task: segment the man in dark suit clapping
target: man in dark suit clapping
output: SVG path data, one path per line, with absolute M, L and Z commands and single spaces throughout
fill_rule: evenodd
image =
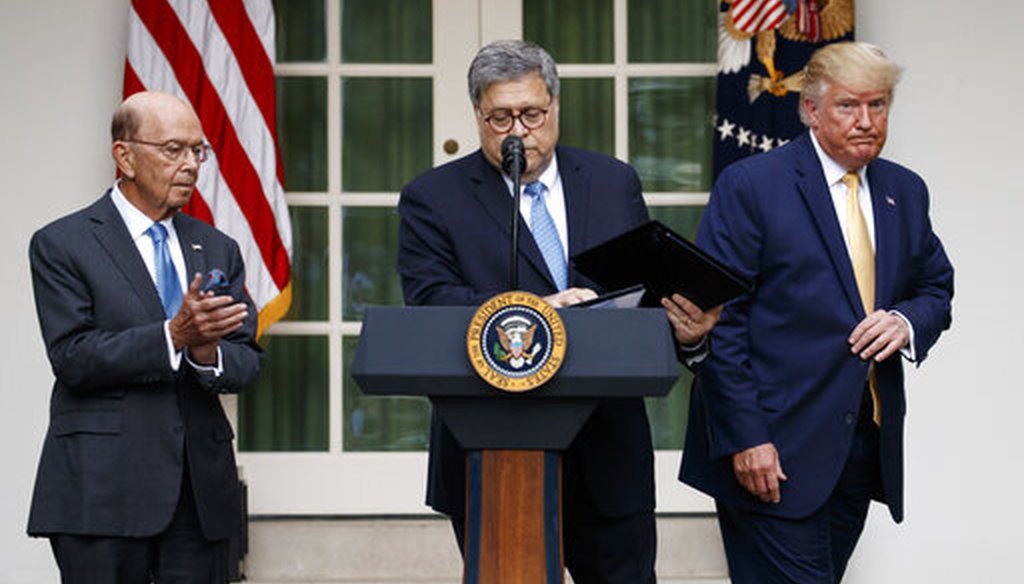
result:
M 40 461 L 28 526 L 29 535 L 49 537 L 64 584 L 95 584 L 159 582 L 226 583 L 226 540 L 240 532 L 241 500 L 232 445 L 233 433 L 219 401 L 219 394 L 237 392 L 253 385 L 259 372 L 260 350 L 254 339 L 256 313 L 244 289 L 244 268 L 237 244 L 221 232 L 178 211 L 189 201 L 208 150 L 198 118 L 188 105 L 173 95 L 141 92 L 126 99 L 113 115 L 112 153 L 121 177 L 98 201 L 37 231 L 30 246 L 32 276 L 39 321 L 54 375 L 49 424 Z M 201 290 L 203 275 L 216 268 L 227 276 L 227 286 L 218 292 Z

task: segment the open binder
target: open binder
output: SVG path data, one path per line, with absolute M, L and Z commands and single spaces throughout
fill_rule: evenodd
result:
M 609 300 L 637 295 L 636 291 L 643 288 L 639 306 L 659 306 L 659 299 L 677 292 L 694 302 L 704 311 L 751 291 L 752 286 L 748 279 L 700 249 L 694 244 L 655 219 L 643 225 L 571 257 L 572 263 L 577 271 L 593 280 L 611 292 L 584 304 L 588 306 L 612 305 Z

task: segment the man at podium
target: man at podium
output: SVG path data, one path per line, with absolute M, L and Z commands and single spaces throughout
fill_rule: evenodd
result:
M 521 138 L 526 162 L 522 175 L 521 222 L 528 227 L 518 242 L 518 288 L 539 295 L 558 308 L 596 297 L 596 285 L 570 268 L 566 258 L 647 222 L 648 216 L 637 174 L 631 166 L 607 156 L 557 144 L 559 131 L 559 80 L 554 61 L 545 50 L 529 41 L 497 41 L 482 48 L 471 63 L 467 79 L 481 146 L 480 150 L 420 175 L 403 189 L 398 208 L 401 217 L 398 268 L 407 305 L 477 305 L 508 289 L 513 180 L 502 170 L 502 142 L 511 135 Z M 650 431 L 642 398 L 605 400 L 599 404 L 563 458 L 563 512 L 566 565 L 577 583 L 599 582 L 635 584 L 654 581 L 655 540 L 653 454 Z M 450 517 L 460 546 L 464 549 L 465 453 L 435 413 L 432 421 L 427 504 Z M 682 296 L 661 299 L 684 361 L 703 354 L 703 339 L 717 321 L 721 307 L 704 312 Z

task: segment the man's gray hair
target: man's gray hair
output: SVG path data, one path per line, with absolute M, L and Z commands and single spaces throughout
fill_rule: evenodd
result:
M 498 40 L 481 48 L 472 62 L 468 74 L 468 86 L 470 97 L 474 107 L 478 106 L 482 92 L 493 83 L 516 80 L 538 72 L 544 80 L 549 94 L 552 98 L 559 95 L 560 83 L 555 62 L 547 51 L 535 43 L 518 40 Z

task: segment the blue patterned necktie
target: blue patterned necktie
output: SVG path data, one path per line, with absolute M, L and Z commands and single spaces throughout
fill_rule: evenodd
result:
M 545 185 L 537 180 L 525 186 L 525 193 L 532 198 L 530 228 L 535 241 L 539 248 L 557 287 L 560 291 L 567 288 L 567 264 L 560 238 L 554 222 L 546 206 L 544 198 Z
M 156 286 L 166 315 L 169 319 L 176 314 L 182 303 L 182 292 L 179 277 L 171 257 L 167 240 L 167 230 L 165 226 L 159 223 L 154 223 L 146 232 L 153 241 L 154 253 L 154 265 L 156 276 Z

